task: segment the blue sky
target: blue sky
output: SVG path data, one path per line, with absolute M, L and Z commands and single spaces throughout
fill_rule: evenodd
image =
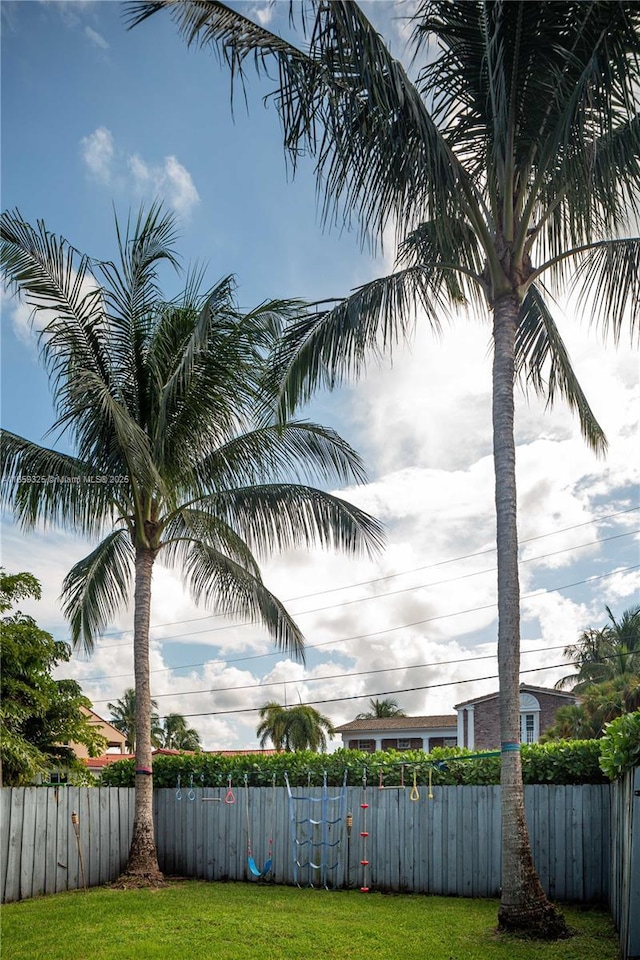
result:
M 365 456 L 371 483 L 345 493 L 387 524 L 387 549 L 375 563 L 312 553 L 269 558 L 264 565 L 266 581 L 298 616 L 309 645 L 306 669 L 275 653 L 260 628 L 227 623 L 192 604 L 175 576 L 159 568 L 154 581 L 152 680 L 161 715 L 174 710 L 190 715 L 209 749 L 255 746 L 256 713 L 247 712 L 269 700 L 314 701 L 338 725 L 364 709 L 370 696 L 393 694 L 408 713 L 447 713 L 457 703 L 495 688 L 495 649 L 496 628 L 490 411 L 490 330 L 485 317 L 457 318 L 438 342 L 419 324 L 416 340 L 389 364 L 373 364 L 362 382 L 315 400 L 308 415 L 336 427 Z M 361 249 L 356 231 L 321 228 L 311 161 L 302 162 L 295 180 L 287 173 L 276 112 L 261 101 L 270 84 L 248 83 L 249 114 L 239 97 L 231 119 L 229 77 L 210 54 L 185 48 L 168 16 L 157 16 L 132 32 L 125 31 L 119 2 L 4 1 L 2 5 L 2 209 L 18 207 L 27 220 L 41 219 L 81 250 L 104 259 L 114 253 L 113 217 L 159 197 L 180 216 L 180 251 L 184 262 L 204 261 L 211 282 L 232 272 L 237 277 L 239 303 L 247 308 L 269 297 L 319 298 L 340 295 L 391 268 L 392 244 L 376 257 Z M 598 461 L 584 446 L 575 420 L 561 407 L 549 412 L 536 399 L 518 397 L 517 430 L 522 569 L 523 661 L 523 680 L 549 686 L 562 674 L 562 648 L 587 627 L 604 625 L 606 603 L 618 614 L 638 600 L 638 560 L 638 359 L 624 340 L 616 351 L 567 308 L 561 326 L 579 377 L 610 441 L 609 458 Z M 2 296 L 2 426 L 41 443 L 54 417 L 26 308 Z M 30 609 L 43 626 L 62 639 L 67 633 L 58 601 L 63 575 L 92 545 L 62 531 L 19 532 L 8 515 L 3 518 L 3 564 L 8 570 L 31 569 L 43 582 L 44 598 Z M 133 682 L 129 609 L 112 624 L 90 660 L 74 657 L 61 673 L 78 679 L 100 713 Z M 379 2 L 366 6 L 378 28 L 400 53 L 403 39 L 402 4 Z M 287 4 L 237 4 L 275 29 L 285 20 Z M 178 290 L 180 279 L 166 274 L 167 293 Z

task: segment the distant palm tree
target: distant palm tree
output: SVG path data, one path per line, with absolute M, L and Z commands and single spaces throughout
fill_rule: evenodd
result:
M 397 702 L 394 698 L 382 699 L 384 700 L 372 699 L 369 701 L 370 707 L 370 712 L 358 714 L 356 719 L 360 720 L 365 719 L 390 718 L 397 717 L 405 717 L 406 713 L 399 707 Z
M 201 743 L 200 736 L 196 730 L 188 726 L 184 716 L 178 713 L 170 713 L 165 717 L 161 729 L 162 729 L 160 746 L 166 749 L 172 749 L 198 751 L 201 747 Z
M 310 484 L 344 484 L 365 479 L 360 457 L 333 431 L 308 422 L 275 416 L 279 384 L 271 357 L 284 327 L 301 309 L 300 303 L 268 300 L 246 314 L 237 309 L 232 276 L 203 291 L 201 271 L 187 275 L 183 293 L 168 302 L 161 294 L 157 273 L 162 265 L 177 267 L 174 218 L 156 204 L 123 227 L 116 223 L 119 262 L 96 261 L 50 232 L 42 222 L 32 227 L 15 211 L 1 214 L 1 261 L 7 280 L 34 308 L 53 316 L 40 336 L 41 353 L 51 376 L 58 419 L 52 430 L 65 435 L 76 453 L 61 453 L 3 431 L 0 497 L 24 529 L 55 523 L 100 542 L 91 554 L 73 566 L 63 585 L 64 611 L 70 622 L 73 644 L 91 650 L 97 637 L 133 595 L 133 643 L 136 708 L 135 812 L 127 875 L 152 884 L 162 879 L 154 836 L 149 648 L 152 573 L 157 559 L 181 571 L 194 600 L 235 619 L 257 620 L 279 647 L 302 660 L 304 636 L 282 603 L 265 587 L 257 558 L 276 550 L 319 546 L 355 554 L 378 549 L 382 538 L 379 524 L 360 509 Z M 45 485 L 30 479 L 47 476 Z
M 327 747 L 327 734 L 332 737 L 336 732 L 329 718 L 321 714 L 312 707 L 304 705 L 285 707 L 273 701 L 264 706 L 260 711 L 261 722 L 256 731 L 262 748 L 270 739 L 277 750 L 292 751 L 311 750 L 315 752 L 325 752 Z
M 563 677 L 555 684 L 558 689 L 571 688 L 573 693 L 580 694 L 592 685 L 621 678 L 637 679 L 640 675 L 640 605 L 636 605 L 624 611 L 618 622 L 609 607 L 605 606 L 610 622 L 601 628 L 584 630 L 577 643 L 567 646 L 564 651 L 564 656 L 572 661 L 578 669 L 575 673 Z
M 136 742 L 136 696 L 134 688 L 127 688 L 121 698 L 114 704 L 108 702 L 107 707 L 111 714 L 111 723 L 126 736 L 126 746 L 129 752 L 135 752 Z M 151 700 L 151 737 L 153 746 L 159 746 L 162 730 L 157 712 L 157 704 L 156 700 Z

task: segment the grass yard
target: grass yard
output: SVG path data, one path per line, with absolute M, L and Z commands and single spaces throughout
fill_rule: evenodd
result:
M 617 960 L 617 939 L 608 913 L 598 909 L 565 908 L 566 919 L 577 932 L 572 939 L 558 943 L 523 942 L 494 935 L 498 901 L 403 895 L 362 894 L 250 884 L 180 881 L 159 890 L 125 890 L 95 888 L 5 905 L 2 909 L 2 960 L 245 960 L 493 960 Z

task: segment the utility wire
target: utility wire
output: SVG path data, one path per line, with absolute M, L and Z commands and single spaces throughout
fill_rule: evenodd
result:
M 497 568 L 491 567 L 484 570 L 475 571 L 438 581 L 416 585 L 381 594 L 375 594 L 343 601 L 326 606 L 298 612 L 291 614 L 296 618 L 315 613 L 373 600 L 383 599 L 405 593 L 461 581 L 471 578 L 495 572 Z M 565 548 L 545 554 L 521 559 L 520 565 L 533 562 L 602 543 L 627 537 L 640 533 L 640 528 L 626 533 Z M 184 634 L 160 637 L 156 640 L 163 643 L 206 634 L 225 631 L 236 628 L 250 626 L 259 621 L 246 621 L 238 623 L 206 628 L 200 631 L 194 631 Z M 100 645 L 101 650 L 127 646 L 132 642 L 128 640 L 116 644 Z M 375 583 L 379 581 L 368 581 L 364 583 Z M 211 616 L 218 617 L 223 615 L 216 614 Z M 282 602 L 289 603 L 294 601 L 289 600 Z M 188 621 L 176 621 L 177 624 Z M 390 576 L 400 576 L 400 574 Z M 300 597 L 294 599 L 304 599 Z
M 450 613 L 435 616 L 389 628 L 379 629 L 367 634 L 329 640 L 313 644 L 307 644 L 305 648 L 307 650 L 373 637 L 424 624 L 489 609 L 495 609 L 496 603 L 491 603 Z M 520 596 L 521 601 L 531 599 L 589 583 L 596 582 L 618 574 L 635 570 L 640 568 L 640 563 L 629 567 L 619 568 L 608 573 L 588 578 L 558 587 L 540 590 Z M 151 674 L 196 668 L 208 664 L 228 664 L 266 658 L 273 656 L 281 656 L 281 651 L 277 651 L 235 658 L 210 660 L 176 667 L 160 668 L 148 672 Z M 82 683 L 128 678 L 132 675 L 130 673 L 115 675 L 101 675 L 94 677 L 82 678 Z
M 344 678 L 344 671 L 338 674 L 316 677 L 311 677 L 286 680 L 278 680 L 204 690 L 175 691 L 167 693 L 153 694 L 155 700 L 167 697 L 183 697 L 191 695 L 224 693 L 257 689 L 273 686 L 277 687 L 291 683 L 296 684 L 318 682 Z M 349 673 L 349 679 L 371 675 L 424 668 L 436 668 L 463 663 L 496 658 L 497 652 L 493 653 L 442 661 L 382 668 Z M 547 652 L 565 648 L 566 644 L 539 648 L 531 650 L 521 651 L 521 656 Z M 93 704 L 109 702 L 113 697 L 92 700 Z
M 381 577 L 285 599 L 283 603 L 289 603 L 363 586 L 367 586 L 430 569 L 495 553 L 496 548 L 492 547 L 485 550 L 429 564 Z M 532 542 L 589 525 L 602 522 L 640 509 L 639 505 L 625 510 L 578 524 L 567 527 L 534 537 L 524 539 L 519 542 L 519 546 Z M 522 563 L 585 547 L 632 535 L 639 531 L 635 530 L 627 533 L 605 538 L 536 557 L 519 561 Z M 174 626 L 207 620 L 224 618 L 224 614 L 216 613 L 194 618 L 186 619 L 151 625 L 150 629 L 158 629 L 169 626 Z M 414 588 L 405 588 L 409 590 L 450 582 L 467 577 L 493 571 L 495 566 L 485 571 L 480 571 L 432 584 L 420 585 Z M 248 621 L 239 623 L 226 625 L 201 632 L 205 633 L 251 625 L 254 621 Z M 118 636 L 131 631 L 129 630 L 119 630 L 104 633 L 103 637 Z M 126 645 L 130 640 L 120 644 L 102 645 L 101 649 Z M 360 602 L 357 600 L 345 601 L 345 603 Z M 303 611 L 308 613 L 317 611 Z M 162 640 L 174 639 L 170 637 Z M 378 595 L 388 596 L 393 594 Z
M 499 679 L 499 674 L 489 676 L 450 681 L 399 689 L 387 690 L 379 692 L 344 696 L 335 698 L 328 698 L 302 702 L 299 706 L 311 706 L 383 697 L 408 692 L 416 692 L 469 683 L 479 683 L 479 682 Z M 263 707 L 253 707 L 188 714 L 184 714 L 185 719 L 223 715 L 259 712 Z M 519 674 L 527 674 L 566 667 L 568 665 L 563 663 L 521 670 Z M 163 716 L 158 719 L 167 719 Z

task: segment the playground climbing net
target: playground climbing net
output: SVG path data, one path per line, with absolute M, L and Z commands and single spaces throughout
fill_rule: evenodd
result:
M 333 886 L 339 885 L 338 871 L 341 865 L 340 853 L 343 834 L 342 826 L 345 818 L 347 793 L 347 771 L 345 771 L 342 786 L 338 794 L 330 796 L 327 784 L 327 773 L 324 772 L 321 796 L 311 796 L 309 783 L 308 793 L 293 795 L 287 773 L 284 778 L 288 794 L 294 882 L 298 886 L 322 886 L 328 889 L 330 874 L 333 874 Z M 302 881 L 306 870 L 306 884 Z

